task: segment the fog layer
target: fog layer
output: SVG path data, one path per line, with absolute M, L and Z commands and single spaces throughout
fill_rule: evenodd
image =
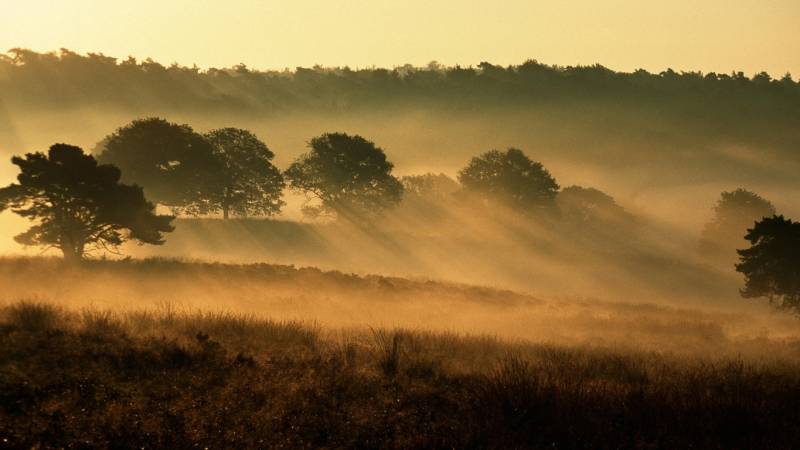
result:
M 288 193 L 285 212 L 274 221 L 230 221 L 180 219 L 164 247 L 124 249 L 137 256 L 158 255 L 238 262 L 268 261 L 358 272 L 434 278 L 507 287 L 549 295 L 578 296 L 631 301 L 658 300 L 718 304 L 738 301 L 739 279 L 730 262 L 708 261 L 697 255 L 697 239 L 721 191 L 744 187 L 771 199 L 779 213 L 800 217 L 798 172 L 800 168 L 800 87 L 790 76 L 776 81 L 764 73 L 756 76 L 663 72 L 615 73 L 601 66 L 558 68 L 531 62 L 508 68 L 484 64 L 477 68 L 401 67 L 393 70 L 299 69 L 294 72 L 257 72 L 241 67 L 203 72 L 179 66 L 166 67 L 147 61 L 119 61 L 99 55 L 80 56 L 70 52 L 48 55 L 16 50 L 0 61 L 0 155 L 43 150 L 58 141 L 93 149 L 108 133 L 138 117 L 157 116 L 192 125 L 198 132 L 232 125 L 254 131 L 276 155 L 275 164 L 282 169 L 306 149 L 307 140 L 324 132 L 339 131 L 365 136 L 384 149 L 399 175 L 433 172 L 453 176 L 471 157 L 491 149 L 520 148 L 535 161 L 541 162 L 564 188 L 573 184 L 601 189 L 636 218 L 635 225 L 604 224 L 571 230 L 519 220 L 514 212 L 477 210 L 448 201 L 421 207 L 405 205 L 368 230 L 345 224 L 300 223 L 299 199 Z M 9 253 L 39 253 L 16 245 L 11 237 L 26 228 L 26 223 L 7 212 L 0 215 L 0 250 Z M 0 164 L 0 180 L 7 184 L 16 175 L 12 164 Z

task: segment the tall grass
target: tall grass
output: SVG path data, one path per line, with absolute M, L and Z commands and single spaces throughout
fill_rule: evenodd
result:
M 40 303 L 22 302 L 0 308 L 0 444 L 10 448 L 98 447 L 131 448 L 746 448 L 792 449 L 800 439 L 800 364 L 796 361 L 695 358 L 609 348 L 504 342 L 489 337 L 431 333 L 405 329 L 325 330 L 311 324 L 265 320 L 246 315 L 168 309 L 115 312 L 92 309 L 72 311 Z
M 285 329 L 291 337 L 299 321 L 314 322 L 327 329 L 382 327 L 441 332 L 446 331 L 496 336 L 504 340 L 547 341 L 558 347 L 608 347 L 722 357 L 741 355 L 746 359 L 760 359 L 766 354 L 788 358 L 800 358 L 800 328 L 795 318 L 735 299 L 725 309 L 699 304 L 690 308 L 664 304 L 645 303 L 647 299 L 621 298 L 616 302 L 573 298 L 546 299 L 505 290 L 434 281 L 358 275 L 308 268 L 263 264 L 224 264 L 161 259 L 110 261 L 91 260 L 79 265 L 64 265 L 60 260 L 44 258 L 0 258 L 0 305 L 14 303 L 20 298 L 49 303 L 72 309 L 128 311 L 130 324 L 139 332 L 164 329 L 164 321 L 188 328 L 198 321 L 196 312 L 202 309 L 207 321 L 202 327 L 231 326 L 231 339 L 242 334 L 235 327 L 247 327 L 250 320 L 269 316 L 285 326 L 280 329 L 265 329 L 261 331 L 279 334 L 271 338 L 276 343 Z M 455 365 L 486 366 L 488 361 L 479 351 L 465 356 Z M 137 312 L 154 310 L 160 310 L 154 317 L 134 317 Z M 428 351 L 441 351 L 442 345 L 430 343 Z M 419 337 L 410 344 L 428 345 L 427 340 Z M 180 317 L 186 315 L 193 316 L 188 322 Z M 365 339 L 375 341 L 369 332 Z M 747 304 L 751 309 L 736 309 Z M 213 330 L 224 335 L 226 330 Z

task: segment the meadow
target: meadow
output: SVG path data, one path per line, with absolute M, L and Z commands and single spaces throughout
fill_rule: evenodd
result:
M 100 447 L 119 448 L 664 448 L 792 448 L 800 435 L 795 413 L 800 396 L 800 344 L 796 319 L 757 308 L 720 310 L 631 302 L 582 299 L 544 299 L 502 289 L 433 281 L 359 275 L 265 264 L 238 265 L 159 259 L 113 261 L 91 260 L 74 267 L 50 258 L 5 258 L 0 261 L 0 280 L 5 288 L 0 299 L 0 440 L 8 448 Z

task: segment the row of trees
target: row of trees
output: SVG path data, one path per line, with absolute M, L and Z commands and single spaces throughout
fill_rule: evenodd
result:
M 275 154 L 251 132 L 236 128 L 216 129 L 201 136 L 187 125 L 178 125 L 159 118 L 150 118 L 135 121 L 117 130 L 98 145 L 98 160 L 121 167 L 126 180 L 143 186 L 154 200 L 171 208 L 174 212 L 193 215 L 221 213 L 226 220 L 230 216 L 269 216 L 279 213 L 284 203 L 280 196 L 287 186 L 310 197 L 304 212 L 310 216 L 337 214 L 341 216 L 374 215 L 398 203 L 402 196 L 403 188 L 399 180 L 391 174 L 394 165 L 388 161 L 383 150 L 361 136 L 353 136 L 342 133 L 327 133 L 311 139 L 308 152 L 302 155 L 283 173 L 271 163 Z
M 405 193 L 418 196 L 448 196 L 459 191 L 487 203 L 500 203 L 516 211 L 539 216 L 558 213 L 569 216 L 577 223 L 599 218 L 631 218 L 611 197 L 597 189 L 572 186 L 561 189 L 554 177 L 541 163 L 531 160 L 522 150 L 511 148 L 505 151 L 491 150 L 475 157 L 458 173 L 457 181 L 442 174 L 415 175 L 398 178 L 392 174 L 393 166 L 382 149 L 363 137 L 341 133 L 327 133 L 309 140 L 309 151 L 298 158 L 283 173 L 272 164 L 274 153 L 250 131 L 234 128 L 217 129 L 201 135 L 187 125 L 178 125 L 159 118 L 136 120 L 117 130 L 100 142 L 96 150 L 100 162 L 113 164 L 122 169 L 125 180 L 145 187 L 149 197 L 179 213 L 195 215 L 221 212 L 224 218 L 231 216 L 269 216 L 279 213 L 284 203 L 281 197 L 284 189 L 288 188 L 307 195 L 308 201 L 303 210 L 308 217 L 337 216 L 352 219 L 373 217 L 399 204 Z M 707 252 L 738 247 L 746 230 L 756 221 L 776 214 L 775 206 L 757 194 L 742 188 L 722 194 L 714 209 L 714 217 L 702 231 L 701 248 Z
M 341 133 L 327 133 L 309 140 L 309 151 L 298 158 L 283 173 L 272 164 L 274 153 L 250 131 L 234 128 L 217 129 L 201 135 L 187 125 L 178 125 L 157 117 L 135 121 L 117 130 L 101 142 L 96 150 L 98 161 L 120 167 L 125 180 L 145 187 L 149 197 L 179 213 L 194 215 L 220 213 L 226 218 L 230 216 L 269 216 L 279 213 L 284 203 L 280 196 L 286 187 L 306 195 L 308 200 L 302 211 L 309 217 L 335 216 L 353 219 L 371 218 L 399 204 L 406 188 L 419 192 L 431 189 L 429 176 L 415 176 L 399 179 L 392 174 L 393 166 L 382 149 L 363 137 Z M 500 202 L 516 210 L 531 213 L 553 211 L 559 185 L 541 163 L 533 161 L 519 149 L 511 148 L 505 151 L 492 150 L 474 158 L 457 175 L 463 190 L 488 202 Z M 578 188 L 572 188 L 566 196 L 579 197 Z
M 170 123 L 160 118 L 135 120 L 99 142 L 96 159 L 76 146 L 55 144 L 45 153 L 31 153 L 11 159 L 20 169 L 19 181 L 0 190 L 0 211 L 9 208 L 37 224 L 15 238 L 21 244 L 60 248 L 66 259 L 74 260 L 93 250 L 114 250 L 127 239 L 150 244 L 161 244 L 174 216 L 157 214 L 155 204 L 145 199 L 145 194 L 156 203 L 170 207 L 174 213 L 203 214 L 222 212 L 223 216 L 275 215 L 283 207 L 282 192 L 287 186 L 308 196 L 304 211 L 309 216 L 331 215 L 353 221 L 370 220 L 400 203 L 405 191 L 419 197 L 449 199 L 456 191 L 485 204 L 500 204 L 529 215 L 547 215 L 555 213 L 557 193 L 563 210 L 577 215 L 584 221 L 596 209 L 610 210 L 614 200 L 599 191 L 574 186 L 561 191 L 553 176 L 539 163 L 531 160 L 520 150 L 512 148 L 504 152 L 493 150 L 473 158 L 458 174 L 459 183 L 444 175 L 417 175 L 399 179 L 391 174 L 393 166 L 382 149 L 363 137 L 331 132 L 311 139 L 308 152 L 298 157 L 283 174 L 272 164 L 273 152 L 250 131 L 228 127 L 199 135 L 189 126 Z
M 65 144 L 54 144 L 47 153 L 29 153 L 11 160 L 21 170 L 16 182 L 0 190 L 0 211 L 8 209 L 36 223 L 14 239 L 23 244 L 60 248 L 66 260 L 79 260 L 88 252 L 99 250 L 115 251 L 126 240 L 158 245 L 164 243 L 163 234 L 172 231 L 174 216 L 157 214 L 155 205 L 147 200 L 140 184 L 123 184 L 123 176 L 146 185 L 158 201 L 193 214 L 222 210 L 225 215 L 276 214 L 282 205 L 281 192 L 285 185 L 305 193 L 314 201 L 305 208 L 309 215 L 334 213 L 341 218 L 360 220 L 399 204 L 405 189 L 414 195 L 436 194 L 448 199 L 457 191 L 488 204 L 499 203 L 527 215 L 547 216 L 561 210 L 575 215 L 578 222 L 603 218 L 598 212 L 619 218 L 628 215 L 607 195 L 594 189 L 574 186 L 562 190 L 549 172 L 518 149 L 493 150 L 475 157 L 458 173 L 458 183 L 443 175 L 408 176 L 401 181 L 391 174 L 393 166 L 381 149 L 362 137 L 338 133 L 323 134 L 309 141 L 309 152 L 300 156 L 283 174 L 270 162 L 274 156 L 264 143 L 246 130 L 226 128 L 199 135 L 186 125 L 175 125 L 160 119 L 144 119 L 121 128 L 103 141 L 99 161 L 79 148 Z M 704 228 L 704 241 L 720 243 L 741 235 L 744 228 L 751 248 L 738 250 L 740 261 L 735 268 L 744 274 L 747 282 L 741 294 L 747 297 L 766 297 L 781 306 L 800 312 L 800 224 L 777 215 L 771 202 L 743 188 L 723 193 L 715 208 L 714 219 Z
M 204 135 L 196 133 L 190 126 L 170 123 L 163 119 L 152 118 L 135 121 L 117 130 L 98 144 L 98 161 L 121 167 L 127 180 L 145 187 L 149 196 L 159 203 L 169 206 L 177 212 L 192 214 L 207 214 L 221 211 L 226 219 L 230 214 L 247 215 L 270 215 L 278 212 L 283 204 L 280 196 L 285 184 L 281 173 L 271 162 L 274 155 L 263 142 L 247 130 L 228 128 L 213 130 Z
M 569 223 L 608 222 L 621 223 L 633 218 L 609 196 L 597 189 L 572 186 L 562 189 L 548 170 L 518 149 L 492 150 L 472 158 L 458 174 L 458 182 L 444 175 L 425 174 L 398 178 L 392 175 L 393 166 L 382 149 L 364 138 L 340 133 L 327 133 L 309 140 L 309 151 L 298 158 L 283 173 L 271 163 L 275 154 L 250 131 L 233 128 L 216 129 L 201 136 L 187 125 L 178 125 L 159 118 L 134 120 L 102 140 L 95 151 L 100 164 L 122 172 L 122 181 L 143 186 L 149 199 L 172 208 L 173 212 L 193 215 L 219 213 L 226 219 L 231 216 L 269 216 L 279 213 L 283 205 L 282 192 L 286 187 L 305 194 L 308 200 L 302 211 L 310 217 L 331 216 L 353 220 L 369 220 L 398 205 L 405 193 L 415 197 L 453 199 L 464 202 L 502 205 L 523 214 L 544 217 L 559 215 Z M 770 202 L 749 191 L 739 189 L 723 193 L 715 209 L 715 215 L 703 231 L 701 248 L 707 252 L 740 247 L 743 233 L 757 220 L 774 215 L 776 211 Z M 16 158 L 15 165 L 24 160 Z

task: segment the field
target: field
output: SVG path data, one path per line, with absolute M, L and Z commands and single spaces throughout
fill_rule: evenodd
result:
M 287 266 L 214 264 L 160 259 L 116 261 L 95 260 L 69 267 L 55 259 L 7 258 L 0 261 L 0 281 L 4 285 L 0 314 L 0 440 L 8 448 L 90 447 L 257 448 L 792 448 L 800 436 L 796 407 L 800 401 L 800 342 L 796 318 L 770 313 L 764 305 L 732 305 L 729 311 L 631 302 L 606 302 L 588 299 L 545 299 L 494 288 L 431 281 L 356 275 Z

